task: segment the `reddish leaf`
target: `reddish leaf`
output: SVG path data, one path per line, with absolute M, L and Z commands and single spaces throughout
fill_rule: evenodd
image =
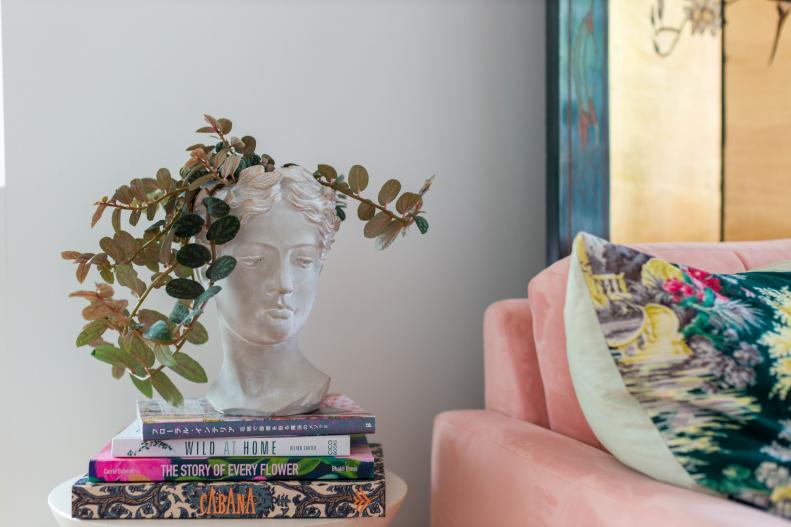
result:
M 90 264 L 87 262 L 83 262 L 78 265 L 76 272 L 76 276 L 79 283 L 83 283 L 90 269 Z
M 92 217 L 91 223 L 91 227 L 94 227 L 101 218 L 103 214 L 107 207 L 106 203 L 103 202 L 98 205 Z

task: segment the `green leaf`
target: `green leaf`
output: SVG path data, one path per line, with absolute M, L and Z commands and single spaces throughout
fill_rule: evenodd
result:
M 168 190 L 172 184 L 172 178 L 170 173 L 167 168 L 160 168 L 156 173 L 156 180 L 159 186 L 163 190 Z
M 348 183 L 350 187 L 355 193 L 359 193 L 366 189 L 369 182 L 369 178 L 367 170 L 362 165 L 353 165 L 349 171 Z
M 386 205 L 390 202 L 394 200 L 400 191 L 401 187 L 401 183 L 397 180 L 391 179 L 384 183 L 378 195 L 378 200 L 381 205 Z
M 425 234 L 427 232 L 429 228 L 429 224 L 427 220 L 422 216 L 416 216 L 414 221 L 418 228 L 421 234 Z
M 180 299 L 197 299 L 204 291 L 204 287 L 194 280 L 187 278 L 176 278 L 167 283 L 166 291 L 169 296 Z
M 363 233 L 366 238 L 374 238 L 380 235 L 389 224 L 391 221 L 390 215 L 382 211 L 374 215 L 372 219 L 367 222 L 364 227 Z
M 112 269 L 109 265 L 107 266 L 101 266 L 99 269 L 100 275 L 104 281 L 110 284 L 113 284 L 115 280 L 114 275 Z
M 142 295 L 146 290 L 146 286 L 144 282 L 138 278 L 137 272 L 134 269 L 131 264 L 122 264 L 116 266 L 116 276 L 118 283 L 130 289 L 137 294 L 138 297 Z
M 181 406 L 183 403 L 183 395 L 164 372 L 156 370 L 151 373 L 151 383 L 157 391 L 166 401 L 175 406 Z
M 146 202 L 148 199 L 147 193 L 144 185 L 141 179 L 135 177 L 130 183 L 131 190 L 133 194 L 138 200 L 140 202 Z
M 240 221 L 238 217 L 231 215 L 227 215 L 215 221 L 209 228 L 206 236 L 208 240 L 212 241 L 216 244 L 223 244 L 232 240 L 236 235 L 240 227 Z
M 227 134 L 231 131 L 232 127 L 232 121 L 226 118 L 220 118 L 216 120 L 219 131 L 223 133 L 223 134 Z
M 206 272 L 206 276 L 212 281 L 217 281 L 225 278 L 230 275 L 235 268 L 237 261 L 233 256 L 225 255 L 216 259 L 216 261 L 210 265 Z
M 158 220 L 158 221 L 154 223 L 145 229 L 145 232 L 148 233 L 154 232 L 159 230 L 159 228 L 165 225 L 165 221 L 163 220 Z
M 337 216 L 338 216 L 341 221 L 344 221 L 346 218 L 346 214 L 342 207 L 338 206 L 335 207 L 335 208 Z
M 197 243 L 191 243 L 181 247 L 176 254 L 176 258 L 179 263 L 190 268 L 200 268 L 211 260 L 211 251 L 206 247 Z
M 223 217 L 229 214 L 230 210 L 230 206 L 224 201 L 218 198 L 212 197 L 205 197 L 202 202 L 206 208 L 208 213 L 213 217 L 218 218 Z
M 172 352 L 170 350 L 169 346 L 160 344 L 154 344 L 154 353 L 157 360 L 162 364 L 169 367 L 175 366 L 177 363 Z
M 242 155 L 246 157 L 253 155 L 256 147 L 256 141 L 254 137 L 250 136 L 243 136 L 241 139 L 244 145 L 244 146 L 241 150 Z
M 149 329 L 144 334 L 145 338 L 155 341 L 171 341 L 173 337 L 167 322 L 160 320 L 153 323 Z
M 112 225 L 115 232 L 121 231 L 121 217 L 122 209 L 116 208 L 112 214 Z
M 101 249 L 116 261 L 120 261 L 124 259 L 125 255 L 124 251 L 116 242 L 113 238 L 107 237 L 102 237 L 99 242 Z
M 177 264 L 174 269 L 174 272 L 178 278 L 193 278 L 193 270 L 190 268 L 180 264 Z
M 153 391 L 152 386 L 150 380 L 146 379 L 140 379 L 130 373 L 129 377 L 134 385 L 142 394 L 148 398 L 151 398 L 153 395 Z
M 203 308 L 208 301 L 210 299 L 221 291 L 222 288 L 219 286 L 212 286 L 195 299 L 193 307 L 197 309 Z
M 157 311 L 149 309 L 140 309 L 137 314 L 138 319 L 144 326 L 146 330 L 154 323 L 159 320 L 167 321 L 168 317 L 161 313 Z
M 113 239 L 117 246 L 121 248 L 125 255 L 129 255 L 139 248 L 135 237 L 128 232 L 122 230 L 117 232 L 113 235 Z
M 240 160 L 235 171 L 234 172 L 234 177 L 238 180 L 239 176 L 240 178 L 241 171 L 249 167 L 250 166 L 247 159 L 243 157 Z
M 107 328 L 106 324 L 102 321 L 96 319 L 85 326 L 76 339 L 76 346 L 80 347 L 90 343 L 101 337 Z
M 374 206 L 366 202 L 361 202 L 358 207 L 357 212 L 359 220 L 367 221 L 372 219 L 376 213 L 376 210 Z
M 124 367 L 128 367 L 133 370 L 136 365 L 130 356 L 117 347 L 110 344 L 103 344 L 94 348 L 91 354 L 93 356 L 100 361 L 105 362 L 114 366 Z
M 173 229 L 175 236 L 185 238 L 193 236 L 200 232 L 204 224 L 204 221 L 202 217 L 193 213 L 188 213 L 180 217 L 173 225 Z
M 171 370 L 177 373 L 186 379 L 198 383 L 206 383 L 208 380 L 206 373 L 202 366 L 196 361 L 185 353 L 183 352 L 179 352 L 174 355 L 177 364 L 174 366 L 169 366 Z
M 195 309 L 190 312 L 188 316 L 183 320 L 182 325 L 186 326 L 192 323 L 193 320 L 198 317 L 203 313 L 203 309 Z
M 404 214 L 415 208 L 415 207 L 420 205 L 422 199 L 419 195 L 411 192 L 404 192 L 398 199 L 396 203 L 396 209 L 399 213 Z
M 170 314 L 169 318 L 172 322 L 176 324 L 180 324 L 189 316 L 190 312 L 189 308 L 180 302 L 175 304 Z
M 140 335 L 136 332 L 130 332 L 120 339 L 120 345 L 122 350 L 133 355 L 143 361 L 147 367 L 153 366 L 155 358 L 153 352 Z
M 161 263 L 166 265 L 170 263 L 172 256 L 172 244 L 174 236 L 174 232 L 171 230 L 165 234 L 160 243 L 161 243 L 158 254 L 158 258 Z
M 118 200 L 127 205 L 131 204 L 134 198 L 130 188 L 128 185 L 121 185 L 116 191 L 113 198 Z
M 337 172 L 332 166 L 325 164 L 318 164 L 318 171 L 329 181 L 334 181 L 337 177 Z
M 402 232 L 402 225 L 399 221 L 392 220 L 375 240 L 375 247 L 379 250 L 383 250 L 390 246 L 395 240 L 400 232 Z
M 187 335 L 187 341 L 191 343 L 196 345 L 200 345 L 206 343 L 209 338 L 208 333 L 203 325 L 196 321 L 192 326 L 191 331 Z

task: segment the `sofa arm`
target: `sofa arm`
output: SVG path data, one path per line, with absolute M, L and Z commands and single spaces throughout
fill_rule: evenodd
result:
M 485 404 L 487 409 L 496 411 L 515 418 L 532 422 L 542 426 L 548 426 L 548 421 L 543 384 L 539 370 L 533 335 L 531 310 L 527 299 L 512 299 L 495 302 L 487 308 L 484 319 Z
M 496 526 L 569 526 L 720 527 L 737 526 L 788 527 L 784 521 L 761 511 L 734 502 L 661 483 L 630 469 L 605 452 L 533 424 L 483 410 L 445 412 L 435 418 L 432 454 L 432 492 L 431 515 L 432 527 Z

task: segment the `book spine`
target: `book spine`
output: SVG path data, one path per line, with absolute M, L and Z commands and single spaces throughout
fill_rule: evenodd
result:
M 270 418 L 251 419 L 242 423 L 234 421 L 190 422 L 174 422 L 142 423 L 142 435 L 144 440 L 192 439 L 203 438 L 273 436 L 290 436 L 297 435 L 306 436 L 329 435 L 370 434 L 375 433 L 375 416 L 353 416 L 351 417 L 322 417 Z
M 150 458 L 135 457 L 125 458 L 91 459 L 89 466 L 89 479 L 96 482 L 218 481 L 299 480 L 307 479 L 314 480 L 372 479 L 374 474 L 374 462 L 349 458 L 324 456 L 322 457 L 275 457 L 250 459 L 240 458 Z
M 79 519 L 241 519 L 268 518 L 345 518 L 385 516 L 385 482 L 383 478 L 367 482 L 338 482 L 330 486 L 319 482 L 290 482 L 283 486 L 275 482 L 208 483 L 187 482 L 134 484 L 134 491 L 127 491 L 129 484 L 107 483 L 94 484 L 81 480 L 72 487 L 72 517 Z M 278 500 L 273 505 L 273 496 Z
M 252 457 L 295 456 L 350 456 L 350 435 L 335 436 L 311 436 L 268 438 L 259 437 L 251 438 L 186 439 L 164 440 L 142 440 L 131 437 L 117 437 L 112 440 L 111 453 L 113 457 L 123 458 L 128 457 L 176 457 L 193 458 L 218 456 L 229 457 L 235 456 Z

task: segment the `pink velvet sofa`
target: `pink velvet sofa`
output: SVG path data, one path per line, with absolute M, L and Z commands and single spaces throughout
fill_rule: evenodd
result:
M 485 410 L 449 411 L 435 418 L 432 453 L 432 505 L 432 527 L 585 526 L 707 527 L 744 526 L 788 527 L 791 523 L 752 508 L 731 501 L 664 484 L 625 467 L 602 448 L 588 426 L 574 394 L 566 360 L 563 315 L 568 260 L 564 258 L 539 274 L 529 283 L 527 299 L 504 300 L 489 306 L 484 318 Z M 644 245 L 637 248 L 670 260 L 717 272 L 740 272 L 791 258 L 791 240 L 759 242 Z

